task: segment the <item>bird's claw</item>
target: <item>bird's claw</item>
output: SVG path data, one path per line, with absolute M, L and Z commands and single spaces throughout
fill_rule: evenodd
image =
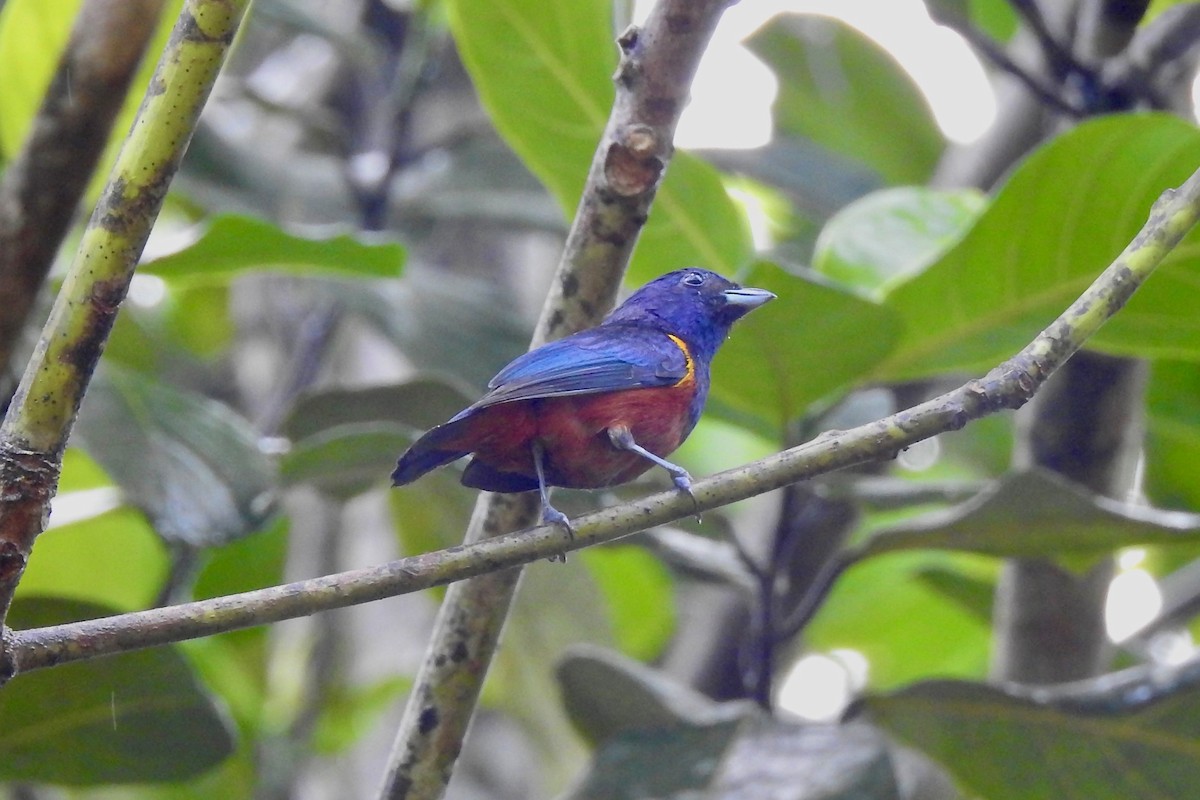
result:
M 563 512 L 544 502 L 541 513 L 541 522 L 545 525 L 556 525 L 562 528 L 567 535 L 568 544 L 574 541 L 574 530 L 568 517 Z M 558 562 L 566 564 L 566 552 L 564 548 L 564 551 L 549 558 L 550 563 Z
M 680 468 L 678 472 L 672 471 L 672 480 L 675 486 L 678 490 L 687 494 L 692 501 L 695 509 L 697 521 L 700 521 L 700 513 L 697 500 L 692 490 L 692 480 L 690 475 L 687 471 Z

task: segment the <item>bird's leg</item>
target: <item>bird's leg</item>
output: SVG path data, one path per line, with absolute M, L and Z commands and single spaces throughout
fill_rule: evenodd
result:
M 680 490 L 692 497 L 691 486 L 691 476 L 685 469 L 649 451 L 637 443 L 626 425 L 617 425 L 607 429 L 607 433 L 611 443 L 618 449 L 635 453 L 657 465 L 662 467 L 671 475 L 674 485 Z
M 532 453 L 536 473 L 541 504 L 541 523 L 546 524 L 556 524 L 563 527 L 569 540 L 574 540 L 574 531 L 567 516 L 553 506 L 549 499 L 549 491 L 545 479 L 543 462 L 544 458 L 544 450 L 541 442 L 535 439 L 532 445 Z M 551 557 L 551 561 L 567 562 L 565 551 L 557 557 Z

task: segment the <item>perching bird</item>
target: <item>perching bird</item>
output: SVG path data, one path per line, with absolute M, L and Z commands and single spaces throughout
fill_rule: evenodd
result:
M 471 454 L 461 480 L 465 486 L 500 492 L 540 491 L 543 522 L 569 525 L 566 517 L 549 503 L 547 486 L 598 489 L 630 481 L 656 464 L 668 470 L 679 490 L 690 491 L 690 475 L 666 458 L 687 438 L 701 414 L 709 388 L 711 361 L 736 320 L 776 296 L 769 291 L 740 287 L 711 271 L 691 267 L 666 274 L 640 288 L 597 326 L 552 342 L 516 358 L 488 383 L 489 393 L 447 422 L 428 431 L 401 456 L 392 477 L 394 486 L 408 484 L 427 472 Z

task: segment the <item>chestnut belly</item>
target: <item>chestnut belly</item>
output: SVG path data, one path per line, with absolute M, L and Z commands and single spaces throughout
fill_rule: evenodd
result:
M 543 452 L 543 464 L 548 485 L 572 488 L 602 488 L 633 480 L 653 465 L 638 454 L 617 449 L 609 439 L 608 429 L 625 425 L 637 443 L 657 456 L 666 457 L 680 445 L 695 424 L 688 413 L 691 399 L 690 387 L 664 387 L 585 395 L 544 398 L 489 406 L 476 412 L 472 429 L 485 434 L 475 437 L 474 457 L 498 471 L 536 478 L 532 444 L 540 442 Z

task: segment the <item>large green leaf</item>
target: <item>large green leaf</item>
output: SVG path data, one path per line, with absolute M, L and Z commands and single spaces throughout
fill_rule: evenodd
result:
M 4 91 L 0 93 L 0 156 L 11 157 L 22 144 L 54 73 L 82 0 L 6 0 L 0 15 L 0 64 L 4 65 Z M 166 0 L 157 31 L 148 48 L 113 127 L 109 143 L 92 182 L 90 194 L 98 193 L 120 146 L 129 129 L 184 0 Z
M 598 142 L 615 96 L 611 76 L 618 61 L 609 1 L 585 0 L 548 6 L 539 0 L 449 0 L 451 29 L 481 98 L 500 134 L 555 196 L 566 213 L 574 213 Z M 630 267 L 637 283 L 677 267 L 696 263 L 731 274 L 752 255 L 752 244 L 743 214 L 729 197 L 712 169 L 680 152 L 673 159 Z
M 923 94 L 889 53 L 853 27 L 837 19 L 811 15 L 779 14 L 748 39 L 747 46 L 773 69 L 781 83 L 774 109 L 777 134 L 809 139 L 837 153 L 849 156 L 874 168 L 888 183 L 913 183 L 925 181 L 934 167 L 944 142 Z
M 916 796 L 901 792 L 887 739 L 875 729 L 864 725 L 823 726 L 799 725 L 746 714 L 743 718 L 708 724 L 630 731 L 615 737 L 598 751 L 586 779 L 566 796 L 571 800 L 638 800 L 649 797 L 677 800 L 700 797 L 717 799 L 785 797 L 795 800 L 917 800 Z
M 714 411 L 736 417 L 738 412 L 752 415 L 776 433 L 811 404 L 844 387 L 855 384 L 889 353 L 900 332 L 891 311 L 842 289 L 789 274 L 770 264 L 760 264 L 746 277 L 744 284 L 774 291 L 779 298 L 738 323 L 713 366 Z
M 1067 556 L 1089 560 L 1132 545 L 1200 545 L 1200 514 L 1167 511 L 1119 502 L 1091 492 L 1046 470 L 1034 470 L 1010 473 L 974 498 L 955 506 L 919 516 L 880 531 L 863 545 L 863 556 L 908 549 L 929 548 L 953 549 L 1003 557 L 1046 557 Z
M 275 511 L 276 483 L 275 468 L 258 447 L 257 437 L 248 423 L 226 406 L 196 394 L 176 389 L 131 370 L 110 364 L 95 376 L 80 412 L 77 434 L 91 456 L 108 471 L 132 502 L 148 514 L 156 531 L 168 541 L 200 545 L 223 543 L 260 529 Z
M 207 771 L 234 752 L 233 734 L 223 715 L 203 691 L 182 657 L 171 648 L 154 648 L 95 660 L 78 662 L 17 676 L 0 691 L 0 778 L 74 785 L 183 780 Z M 107 607 L 55 598 L 27 598 L 15 602 L 8 620 L 20 630 L 115 613 Z
M 1200 365 L 1180 362 L 1157 362 L 1152 365 L 1147 392 L 1147 433 L 1145 453 L 1145 491 L 1155 504 L 1200 510 L 1200 484 L 1197 480 L 1197 465 L 1200 461 Z
M 873 297 L 884 295 L 888 287 L 922 270 L 964 233 L 982 209 L 985 201 L 976 190 L 940 191 L 919 187 L 899 187 L 872 193 L 848 205 L 828 221 L 817 238 L 812 267 L 833 279 Z
M 1107 116 L 1078 126 L 1035 152 L 1017 169 L 967 235 L 926 271 L 894 289 L 884 302 L 902 318 L 905 327 L 898 347 L 878 371 L 878 377 L 896 380 L 919 378 L 949 371 L 983 369 L 1015 353 L 1064 310 L 1125 247 L 1148 218 L 1152 204 L 1162 191 L 1178 185 L 1195 169 L 1200 148 L 1200 129 L 1165 113 Z M 1200 359 L 1200 282 L 1194 278 L 1200 253 L 1200 233 L 1192 232 L 1129 303 L 1088 344 L 1114 354 Z
M 989 800 L 1129 800 L 1133 798 L 1183 798 L 1193 796 L 1200 779 L 1200 667 L 1193 661 L 1181 668 L 1145 667 L 1074 684 L 1046 688 L 997 687 L 947 681 L 925 682 L 890 695 L 866 698 L 865 707 L 871 718 L 905 741 L 941 761 L 966 788 Z
M 281 461 L 281 477 L 289 485 L 309 483 L 340 497 L 350 497 L 383 483 L 390 474 L 398 457 L 420 433 L 448 419 L 471 402 L 462 392 L 442 381 L 420 378 L 402 384 L 315 392 L 300 399 L 284 424 L 284 432 L 297 441 Z
M 324 238 L 311 238 L 294 235 L 267 221 L 245 216 L 219 215 L 210 220 L 196 242 L 176 252 L 145 263 L 138 270 L 143 273 L 161 275 L 167 278 L 200 278 L 227 277 L 246 270 L 265 269 L 298 272 L 318 271 L 344 273 L 365 277 L 397 277 L 404 263 L 405 250 L 396 243 L 368 243 L 348 234 Z
M 50 528 L 37 538 L 31 559 L 18 588 L 18 597 L 55 596 L 97 603 L 123 611 L 130 611 L 151 607 L 160 593 L 168 572 L 168 559 L 161 542 L 140 511 L 127 507 L 122 507 L 80 521 Z
M 847 649 L 859 652 L 869 661 L 868 686 L 887 689 L 930 675 L 982 678 L 987 671 L 990 630 L 988 621 L 979 617 L 975 609 L 947 601 L 940 586 L 926 579 L 931 572 L 962 575 L 980 582 L 995 574 L 995 566 L 975 557 L 935 552 L 897 554 L 857 564 L 839 579 L 824 606 L 805 630 L 806 644 L 818 651 Z

